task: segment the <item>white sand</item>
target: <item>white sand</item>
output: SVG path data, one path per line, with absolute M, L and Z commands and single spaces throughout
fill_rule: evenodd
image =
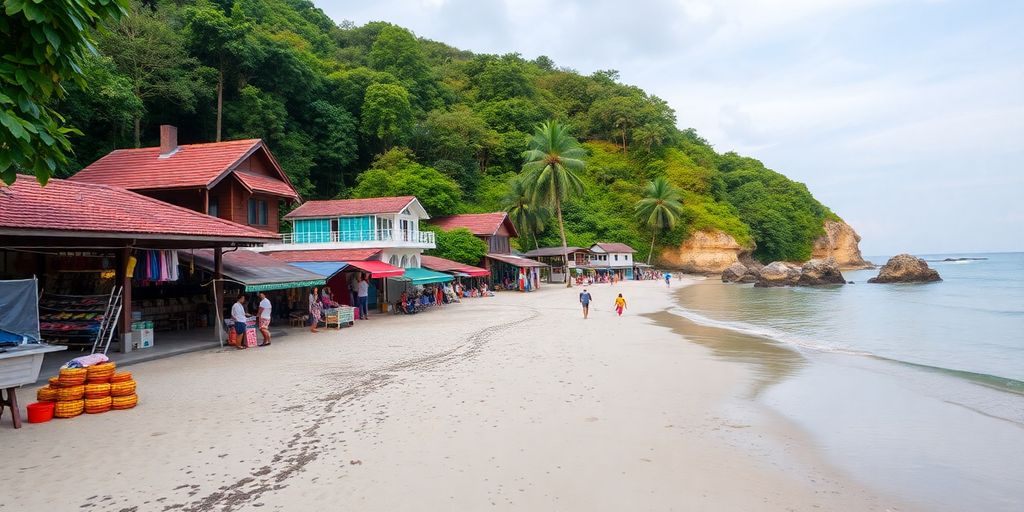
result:
M 582 320 L 575 296 L 580 290 L 551 285 L 531 294 L 503 293 L 494 298 L 472 299 L 414 316 L 376 316 L 351 328 L 314 334 L 297 329 L 268 348 L 195 353 L 128 367 L 139 383 L 140 405 L 135 409 L 11 429 L 6 421 L 0 428 L 4 461 L 0 476 L 5 485 L 0 510 L 344 510 L 377 511 L 432 510 L 897 510 L 893 501 L 849 480 L 824 464 L 801 432 L 742 397 L 751 379 L 745 366 L 713 359 L 707 349 L 685 341 L 639 314 L 664 310 L 670 299 L 662 282 L 629 282 L 590 287 L 596 301 L 589 320 Z M 631 307 L 621 319 L 610 312 L 614 292 L 624 291 Z

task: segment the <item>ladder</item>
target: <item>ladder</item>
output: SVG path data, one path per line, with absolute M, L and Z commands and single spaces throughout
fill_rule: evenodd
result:
M 93 345 L 92 354 L 101 353 L 106 355 L 115 333 L 119 318 L 122 311 L 122 305 L 123 287 L 119 286 L 115 286 L 111 292 L 105 312 L 101 321 L 100 327 Z

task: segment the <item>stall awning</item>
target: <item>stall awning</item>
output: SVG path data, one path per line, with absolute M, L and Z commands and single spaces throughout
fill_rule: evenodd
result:
M 407 268 L 401 279 L 410 281 L 414 284 L 419 285 L 447 282 L 451 282 L 454 278 L 450 275 L 421 268 Z
M 369 260 L 367 261 L 352 261 L 348 262 L 351 267 L 357 268 L 365 272 L 370 273 L 371 278 L 380 278 L 397 277 L 402 275 L 406 270 L 378 260 Z
M 307 270 L 289 265 L 269 256 L 246 250 L 238 250 L 223 253 L 223 274 L 226 279 L 243 285 L 246 292 L 253 292 L 317 286 L 325 285 L 325 277 Z M 188 264 L 194 260 L 195 265 L 214 273 L 214 258 L 212 250 L 204 249 L 191 251 L 185 250 L 179 251 L 179 258 L 182 264 Z
M 490 253 L 485 256 L 492 260 L 498 261 L 522 268 L 539 267 L 549 267 L 546 264 L 533 260 L 509 254 L 500 254 Z
M 322 261 L 320 262 L 292 262 L 287 264 L 324 276 L 327 280 L 348 266 L 348 262 L 342 262 Z
M 434 256 L 425 255 L 421 256 L 422 266 L 434 271 L 450 273 L 457 276 L 464 277 L 478 277 L 487 276 L 491 273 L 487 269 L 481 268 Z

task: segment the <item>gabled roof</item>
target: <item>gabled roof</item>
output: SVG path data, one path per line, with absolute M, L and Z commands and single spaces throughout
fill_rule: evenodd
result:
M 592 246 L 592 250 L 595 247 L 606 253 L 635 253 L 634 249 L 627 245 L 622 243 L 610 243 L 600 242 L 602 243 L 597 243 Z
M 252 184 L 258 184 L 258 190 L 293 199 L 299 198 L 286 175 L 260 139 L 247 139 L 210 143 L 181 145 L 169 156 L 161 156 L 159 147 L 114 150 L 69 178 L 74 181 L 116 186 L 132 190 L 151 190 L 201 187 L 210 189 L 248 157 L 259 151 L 263 151 L 279 179 L 262 176 L 249 180 L 251 184 L 241 177 L 242 183 L 253 190 Z M 271 180 L 280 184 L 270 185 Z M 249 177 L 257 175 L 246 173 Z
M 377 214 L 395 214 L 400 213 L 412 205 L 420 215 L 420 218 L 429 218 L 415 196 L 399 196 L 397 197 L 389 197 L 331 200 L 318 200 L 308 201 L 284 216 L 286 220 L 309 218 L 322 218 Z
M 324 249 L 322 250 L 297 250 L 281 251 L 266 253 L 270 256 L 285 262 L 303 262 L 326 261 L 342 262 L 361 261 L 375 259 L 381 251 L 380 249 Z
M 52 233 L 57 237 L 62 232 L 95 236 L 99 234 L 124 235 L 140 238 L 198 238 L 206 240 L 236 239 L 240 241 L 263 242 L 279 239 L 279 235 L 245 226 L 173 205 L 126 190 L 122 188 L 57 179 L 51 179 L 45 188 L 30 178 L 22 177 L 9 187 L 0 187 L 0 234 L 25 234 L 32 231 Z
M 514 225 L 509 218 L 507 212 L 492 212 L 494 213 L 461 214 L 431 219 L 430 223 L 446 231 L 459 228 L 466 228 L 476 236 L 494 236 L 504 223 L 511 237 L 518 237 L 518 233 Z
M 535 257 L 562 256 L 563 252 L 562 247 L 545 247 L 532 250 L 524 253 L 524 256 L 532 258 Z M 566 248 L 568 254 L 573 254 L 577 252 L 589 252 L 589 249 L 571 246 Z
M 444 272 L 449 272 L 459 274 L 465 274 L 471 277 L 478 277 L 490 275 L 489 270 L 434 256 L 428 255 L 421 255 L 421 266 L 435 271 Z
M 259 192 L 291 199 L 298 199 L 298 196 L 288 183 L 271 177 L 245 172 L 238 171 L 234 174 L 239 180 L 243 186 L 251 192 Z
M 548 267 L 549 265 L 533 260 L 509 254 L 504 254 L 488 253 L 486 258 L 510 264 L 517 267 Z

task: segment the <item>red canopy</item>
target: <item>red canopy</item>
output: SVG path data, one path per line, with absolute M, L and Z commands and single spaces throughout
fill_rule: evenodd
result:
M 378 260 L 369 260 L 365 261 L 349 261 L 349 266 L 354 267 L 369 273 L 372 278 L 380 278 L 397 277 L 404 274 L 404 269 L 389 264 Z

